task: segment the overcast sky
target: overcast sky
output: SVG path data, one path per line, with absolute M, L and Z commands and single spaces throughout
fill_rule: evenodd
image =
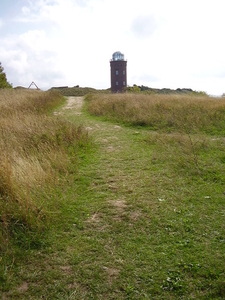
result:
M 219 0 L 55 0 L 0 0 L 0 61 L 5 69 L 8 81 L 15 87 L 20 86 L 28 87 L 33 80 L 42 89 L 48 89 L 54 86 L 73 86 L 90 87 L 102 89 L 110 88 L 110 60 L 114 51 L 120 51 L 124 54 L 127 61 L 127 77 L 128 85 L 144 85 L 154 88 L 189 88 L 215 95 L 220 95 L 225 92 L 225 40 L 224 36 L 225 26 L 225 0 Z

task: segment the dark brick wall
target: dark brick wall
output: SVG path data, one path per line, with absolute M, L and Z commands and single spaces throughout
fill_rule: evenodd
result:
M 114 60 L 110 61 L 111 73 L 111 92 L 115 93 L 116 92 L 122 92 L 125 87 L 127 87 L 127 61 L 112 61 Z

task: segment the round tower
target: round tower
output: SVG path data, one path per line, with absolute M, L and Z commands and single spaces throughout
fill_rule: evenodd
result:
M 111 74 L 111 92 L 114 93 L 119 92 L 123 92 L 124 90 L 127 86 L 127 62 L 128 61 L 124 60 L 124 54 L 122 54 L 122 53 L 118 51 L 113 53 L 112 58 L 110 62 Z

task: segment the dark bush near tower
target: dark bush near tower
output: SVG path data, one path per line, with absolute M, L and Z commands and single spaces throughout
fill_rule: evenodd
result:
M 8 83 L 6 76 L 5 72 L 4 74 L 4 69 L 1 64 L 1 61 L 0 64 L 0 88 L 12 88 L 12 85 Z

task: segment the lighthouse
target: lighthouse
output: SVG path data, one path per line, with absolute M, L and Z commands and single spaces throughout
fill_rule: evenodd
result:
M 122 54 L 122 53 L 118 51 L 113 53 L 112 58 L 110 61 L 111 77 L 111 92 L 114 93 L 119 92 L 123 92 L 124 90 L 127 86 L 127 62 L 128 61 L 124 60 L 124 54 Z

